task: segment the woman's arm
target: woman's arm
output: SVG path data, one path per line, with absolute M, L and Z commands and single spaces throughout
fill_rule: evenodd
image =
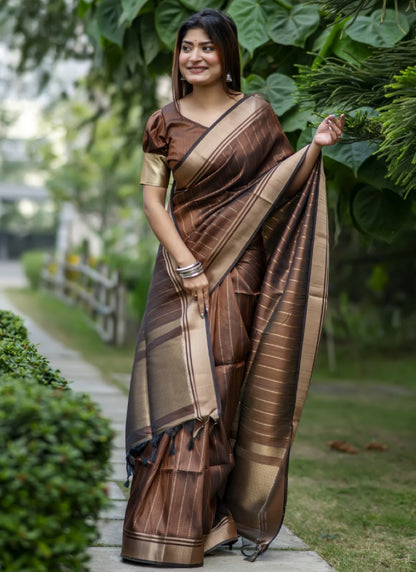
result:
M 300 168 L 296 174 L 289 187 L 289 190 L 298 190 L 307 180 L 320 154 L 322 147 L 335 144 L 342 135 L 343 130 L 345 123 L 345 117 L 343 113 L 339 119 L 334 114 L 324 119 L 318 127 L 314 137 L 310 145 L 304 160 Z
M 144 213 L 156 237 L 174 259 L 179 267 L 185 267 L 195 262 L 195 257 L 188 248 L 181 237 L 165 208 L 166 193 L 167 189 L 163 187 L 157 187 L 143 184 Z M 192 278 L 181 279 L 185 290 L 190 293 L 197 299 L 200 313 L 202 317 L 208 309 L 209 299 L 209 284 L 205 272 Z

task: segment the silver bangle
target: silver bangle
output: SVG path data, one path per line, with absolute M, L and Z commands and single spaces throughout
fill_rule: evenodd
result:
M 200 265 L 201 264 L 198 260 L 193 263 L 187 266 L 183 267 L 177 267 L 176 269 L 178 273 L 190 270 Z
M 195 277 L 203 273 L 204 273 L 204 269 L 201 263 L 202 262 L 197 261 L 196 262 L 192 264 L 185 267 L 179 267 L 176 269 L 180 277 L 184 279 L 189 278 Z
M 203 273 L 204 273 L 204 269 L 202 267 L 201 269 L 190 274 L 184 275 L 180 274 L 181 278 L 184 279 L 195 277 Z

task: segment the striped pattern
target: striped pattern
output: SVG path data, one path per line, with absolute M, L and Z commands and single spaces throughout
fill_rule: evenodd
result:
M 305 150 L 293 154 L 273 111 L 261 98 L 252 95 L 241 100 L 209 129 L 189 129 L 188 152 L 183 153 L 184 142 L 174 143 L 183 135 L 185 119 L 180 117 L 171 103 L 157 117 L 160 141 L 169 141 L 166 160 L 173 170 L 175 181 L 170 207 L 175 224 L 187 244 L 206 269 L 211 285 L 210 317 L 200 320 L 195 302 L 183 292 L 168 254 L 161 248 L 158 255 L 133 370 L 127 424 L 127 447 L 135 473 L 125 523 L 123 555 L 134 560 L 195 566 L 202 563 L 203 554 L 219 542 L 230 540 L 235 536 L 235 519 L 239 533 L 259 544 L 259 552 L 265 550 L 281 526 L 285 508 L 289 452 L 307 392 L 325 310 L 327 262 L 327 232 L 324 175 L 318 162 L 304 188 L 293 196 L 286 189 L 302 160 Z

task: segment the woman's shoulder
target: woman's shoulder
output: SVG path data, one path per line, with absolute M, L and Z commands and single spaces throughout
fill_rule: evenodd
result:
M 167 145 L 166 141 L 167 137 L 167 133 L 166 122 L 162 108 L 153 112 L 147 120 L 143 138 L 143 148 L 145 152 L 157 152 L 165 155 L 167 152 Z

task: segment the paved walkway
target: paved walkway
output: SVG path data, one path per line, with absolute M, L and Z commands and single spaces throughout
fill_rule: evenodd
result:
M 156 570 L 160 572 L 160 568 L 151 566 L 141 567 L 121 562 L 120 557 L 122 522 L 126 504 L 126 490 L 123 486 L 126 477 L 123 446 L 124 424 L 127 401 L 126 395 L 119 389 L 105 382 L 96 368 L 83 360 L 79 353 L 64 346 L 39 327 L 27 317 L 23 316 L 33 342 L 39 345 L 39 351 L 50 360 L 52 367 L 59 369 L 68 380 L 73 380 L 72 388 L 76 391 L 87 392 L 101 407 L 103 412 L 111 421 L 116 435 L 112 457 L 113 473 L 108 487 L 113 506 L 102 515 L 100 522 L 100 538 L 96 545 L 90 548 L 90 572 L 126 572 L 138 569 L 145 570 Z M 336 572 L 315 552 L 310 550 L 306 544 L 284 527 L 270 549 L 253 564 L 244 560 L 238 547 L 228 550 L 218 551 L 205 559 L 204 569 L 210 572 L 221 570 L 225 572 L 234 572 L 253 571 L 255 566 L 256 571 L 303 572 Z M 4 291 L 5 287 L 20 287 L 25 284 L 19 265 L 0 262 L 0 309 L 8 309 L 18 313 L 8 299 Z M 167 572 L 172 571 L 176 572 L 178 568 L 164 568 Z

